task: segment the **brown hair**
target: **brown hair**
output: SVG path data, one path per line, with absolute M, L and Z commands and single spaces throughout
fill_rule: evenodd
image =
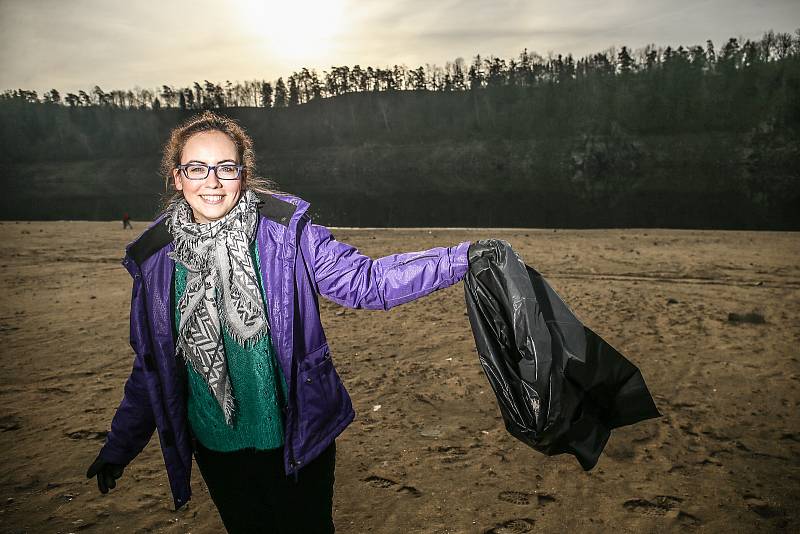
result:
M 175 189 L 173 171 L 180 163 L 182 151 L 187 141 L 194 135 L 202 132 L 217 131 L 224 133 L 232 140 L 236 147 L 240 163 L 244 166 L 242 189 L 249 189 L 257 193 L 268 194 L 282 192 L 275 189 L 275 184 L 269 180 L 256 175 L 256 163 L 252 140 L 241 125 L 233 119 L 207 110 L 191 117 L 176 127 L 172 129 L 169 139 L 163 148 L 163 155 L 160 167 L 161 174 L 165 181 L 165 192 L 160 207 L 160 211 L 165 211 L 171 204 L 182 196 L 182 191 Z

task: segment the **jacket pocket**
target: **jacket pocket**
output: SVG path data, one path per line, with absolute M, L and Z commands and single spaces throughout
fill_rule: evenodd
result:
M 325 437 L 334 430 L 335 425 L 349 413 L 350 405 L 349 398 L 332 362 L 329 349 L 326 345 L 320 349 L 322 359 L 312 367 L 299 373 L 298 393 L 299 407 L 299 427 L 301 439 L 304 443 L 313 443 Z

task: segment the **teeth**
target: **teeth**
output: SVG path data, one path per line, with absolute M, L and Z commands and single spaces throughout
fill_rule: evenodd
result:
M 220 200 L 224 197 L 221 195 L 201 195 L 202 198 L 215 201 L 218 200 Z

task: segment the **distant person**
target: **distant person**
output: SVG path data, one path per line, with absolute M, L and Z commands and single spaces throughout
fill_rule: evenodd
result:
M 132 229 L 132 224 L 131 226 L 129 214 L 126 211 L 123 215 L 122 219 L 123 225 L 123 229 L 127 228 Z
M 469 242 L 371 259 L 349 245 L 335 240 L 329 229 L 313 223 L 308 213 L 309 203 L 294 195 L 275 192 L 256 172 L 252 141 L 236 121 L 205 111 L 174 129 L 164 149 L 162 173 L 172 194 L 157 220 L 128 247 L 123 263 L 133 277 L 130 341 L 136 357 L 104 446 L 86 474 L 96 478 L 100 491 L 106 494 L 157 429 L 176 510 L 190 499 L 190 478 L 193 455 L 228 532 L 334 532 L 332 510 L 336 438 L 354 418 L 351 400 L 336 371 L 320 318 L 317 295 L 351 308 L 390 309 L 461 281 L 467 271 Z

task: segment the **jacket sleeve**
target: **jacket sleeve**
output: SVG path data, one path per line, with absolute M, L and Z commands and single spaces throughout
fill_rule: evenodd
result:
M 130 343 L 135 353 L 133 368 L 124 388 L 124 396 L 112 420 L 111 429 L 107 436 L 105 444 L 100 452 L 100 456 L 108 462 L 126 465 L 142 451 L 149 441 L 155 429 L 155 422 L 148 395 L 145 373 L 148 361 L 152 362 L 149 331 L 146 317 L 145 294 L 141 274 L 134 275 L 131 300 L 130 327 Z
M 326 227 L 309 223 L 308 230 L 313 267 L 319 294 L 341 305 L 353 308 L 378 309 L 387 310 L 395 306 L 421 297 L 454 284 L 465 276 L 468 266 L 467 254 L 470 242 L 464 242 L 448 248 L 438 247 L 422 251 L 394 254 L 374 259 L 362 254 L 353 246 L 336 241 L 330 231 Z

